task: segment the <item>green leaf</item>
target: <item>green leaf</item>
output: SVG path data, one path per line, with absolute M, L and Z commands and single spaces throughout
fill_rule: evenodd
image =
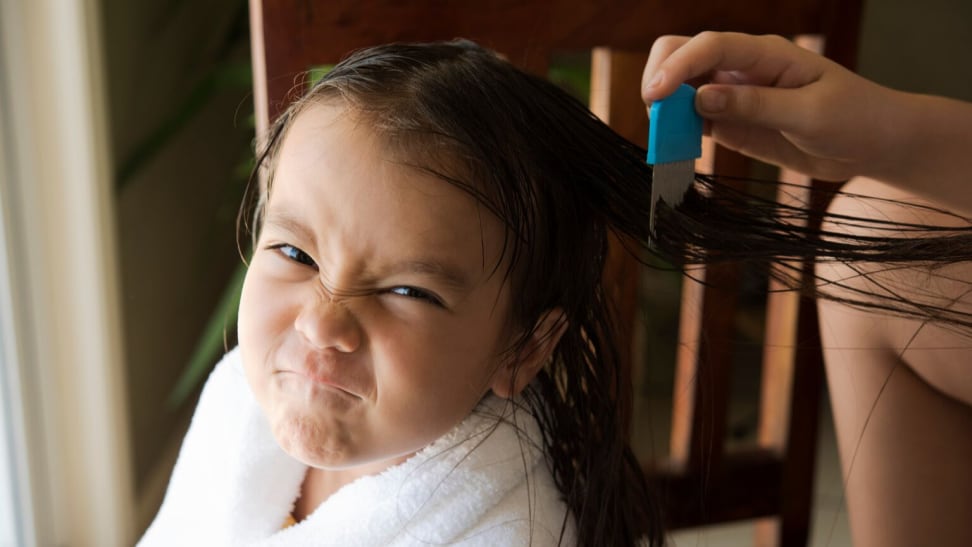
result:
M 574 96 L 585 104 L 589 104 L 590 86 L 590 68 L 589 61 L 585 64 L 580 64 L 572 60 L 558 60 L 561 61 L 551 65 L 548 71 L 548 79 L 556 84 Z
M 167 405 L 171 411 L 183 405 L 190 395 L 202 382 L 217 360 L 225 350 L 225 331 L 236 326 L 241 291 L 246 271 L 246 265 L 240 262 L 223 292 L 200 337 L 183 371 L 168 398 Z
M 311 67 L 308 71 L 307 75 L 308 89 L 312 87 L 322 78 L 332 70 L 335 65 L 329 64 L 325 65 L 318 65 Z

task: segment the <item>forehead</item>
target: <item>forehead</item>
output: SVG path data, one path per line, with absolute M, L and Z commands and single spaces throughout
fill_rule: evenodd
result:
M 373 245 L 381 245 L 385 252 L 406 254 L 420 249 L 455 253 L 465 258 L 475 257 L 477 262 L 491 270 L 501 261 L 504 234 L 501 223 L 467 192 L 416 166 L 400 151 L 410 146 L 396 146 L 393 153 L 364 117 L 338 103 L 309 104 L 296 117 L 284 138 L 276 159 L 272 186 L 268 197 L 266 220 L 284 219 L 290 225 L 302 225 L 305 230 L 324 238 L 354 238 Z

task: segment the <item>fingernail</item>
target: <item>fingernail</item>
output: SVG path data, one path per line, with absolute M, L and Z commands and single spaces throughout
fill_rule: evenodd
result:
M 648 89 L 656 87 L 662 82 L 663 78 L 663 73 L 658 71 L 645 86 L 647 90 Z
M 703 112 L 712 113 L 720 113 L 727 109 L 728 98 L 725 92 L 713 89 L 704 89 L 699 91 L 699 107 Z

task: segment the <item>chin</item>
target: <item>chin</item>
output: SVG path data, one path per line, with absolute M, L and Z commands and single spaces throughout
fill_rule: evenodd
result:
M 341 424 L 323 422 L 319 418 L 278 411 L 272 416 L 268 414 L 271 430 L 278 444 L 288 455 L 309 466 L 334 469 L 348 467 L 353 459 L 354 450 L 351 445 L 351 435 Z

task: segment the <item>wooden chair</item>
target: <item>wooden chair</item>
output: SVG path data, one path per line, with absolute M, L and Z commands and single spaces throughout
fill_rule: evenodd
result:
M 592 50 L 591 109 L 619 133 L 644 147 L 647 130 L 646 112 L 639 95 L 641 73 L 652 42 L 662 34 L 688 34 L 719 29 L 797 36 L 844 65 L 854 65 L 861 0 L 741 0 L 737 2 L 706 0 L 676 4 L 660 0 L 628 1 L 577 0 L 448 2 L 441 0 L 250 0 L 257 123 L 259 133 L 295 98 L 299 75 L 312 66 L 336 62 L 353 49 L 393 41 L 427 41 L 466 37 L 504 53 L 515 65 L 545 75 L 552 52 Z M 730 323 L 736 307 L 734 292 L 686 281 L 683 291 L 670 458 L 643 464 L 662 496 L 669 526 L 682 527 L 770 516 L 758 526 L 758 545 L 805 545 L 808 534 L 822 369 L 815 306 L 792 293 L 772 293 L 768 299 L 758 443 L 745 451 L 725 452 L 729 375 L 728 351 Z M 639 264 L 615 244 L 606 276 L 628 340 L 634 335 Z M 746 174 L 748 161 L 709 144 L 696 170 L 724 174 Z M 738 264 L 699 269 L 694 275 L 720 279 L 720 287 L 739 276 Z M 780 173 L 781 179 L 800 181 L 793 173 Z M 630 371 L 631 351 L 625 357 Z

